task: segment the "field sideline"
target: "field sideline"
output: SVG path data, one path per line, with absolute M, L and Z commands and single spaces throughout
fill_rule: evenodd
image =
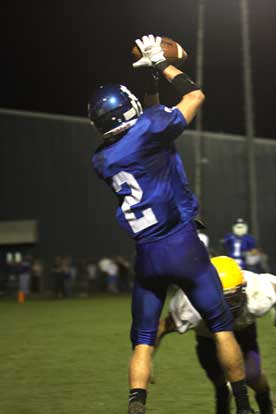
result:
M 13 300 L 0 299 L 0 357 L 0 414 L 123 414 L 127 412 L 127 366 L 131 351 L 129 339 L 130 310 L 130 296 L 97 296 L 89 298 L 64 300 L 31 300 L 19 305 Z M 150 386 L 147 414 L 181 414 L 186 413 L 201 414 L 214 413 L 212 387 L 199 367 L 195 355 L 193 333 L 184 335 L 172 334 L 166 337 L 155 359 L 154 368 L 155 384 Z M 263 363 L 272 387 L 276 395 L 276 328 L 272 326 L 271 317 L 267 316 L 259 320 L 259 340 L 263 357 Z

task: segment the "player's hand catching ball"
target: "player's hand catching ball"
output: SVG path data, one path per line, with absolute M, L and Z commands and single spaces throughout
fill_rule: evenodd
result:
M 147 35 L 142 37 L 142 39 L 138 39 L 135 41 L 137 45 L 141 52 L 142 56 L 137 62 L 133 63 L 133 67 L 135 68 L 143 66 L 147 66 L 150 67 L 156 65 L 156 64 L 166 60 L 165 55 L 164 57 L 164 52 L 161 46 L 161 40 L 162 40 L 160 36 Z

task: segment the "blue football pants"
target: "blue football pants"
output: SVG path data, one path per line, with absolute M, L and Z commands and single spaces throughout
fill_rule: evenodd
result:
M 136 273 L 132 297 L 132 317 L 131 338 L 133 346 L 140 344 L 154 345 L 156 337 L 160 316 L 166 297 L 167 290 L 170 284 L 175 284 L 182 288 L 195 308 L 206 322 L 211 332 L 232 331 L 232 314 L 225 301 L 220 280 L 215 268 L 210 261 L 207 250 L 198 237 L 195 224 L 191 222 L 173 234 L 159 240 L 136 245 L 137 253 L 135 269 Z

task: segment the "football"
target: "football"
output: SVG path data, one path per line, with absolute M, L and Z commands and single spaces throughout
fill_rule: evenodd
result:
M 170 63 L 177 67 L 182 65 L 187 59 L 188 55 L 186 51 L 182 48 L 182 46 L 172 39 L 167 37 L 162 37 L 161 46 L 164 51 L 164 55 L 168 61 Z M 136 44 L 132 49 L 132 54 L 133 58 L 135 61 L 139 60 L 142 56 L 140 50 Z

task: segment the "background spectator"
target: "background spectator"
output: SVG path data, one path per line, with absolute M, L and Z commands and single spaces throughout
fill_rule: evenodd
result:
M 96 259 L 88 259 L 87 263 L 86 264 L 86 270 L 85 268 L 87 279 L 88 294 L 94 293 L 99 290 L 99 274 L 98 270 L 97 263 Z
M 29 255 L 25 255 L 20 263 L 17 264 L 17 269 L 18 277 L 19 281 L 18 288 L 19 291 L 24 293 L 26 297 L 30 296 L 31 289 L 31 283 L 32 265 L 33 257 Z
M 56 298 L 63 298 L 66 296 L 65 287 L 65 280 L 64 265 L 63 258 L 60 256 L 56 256 L 58 257 L 55 257 L 53 266 L 51 272 L 52 283 L 54 292 Z
M 269 273 L 270 271 L 269 265 L 268 262 L 268 256 L 264 253 L 262 249 L 258 248 L 250 250 L 246 254 L 245 260 L 246 264 L 246 269 L 253 272 L 258 273 Z
M 119 291 L 123 292 L 127 292 L 130 290 L 131 272 L 131 268 L 130 264 L 126 258 L 122 256 L 115 256 L 114 260 L 118 267 L 119 278 L 118 281 L 118 287 Z
M 106 258 L 102 258 L 98 263 L 98 266 L 102 274 L 103 279 L 104 278 L 106 290 L 111 293 L 117 294 L 119 290 L 118 291 L 118 286 L 119 268 L 115 261 L 113 259 L 105 257 Z
M 41 293 L 43 289 L 43 288 L 44 268 L 41 260 L 37 258 L 34 258 L 32 266 L 31 281 L 31 289 L 32 293 Z

